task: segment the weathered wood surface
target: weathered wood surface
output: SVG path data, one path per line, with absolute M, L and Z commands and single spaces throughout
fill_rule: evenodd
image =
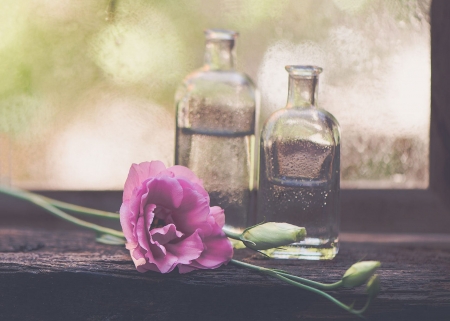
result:
M 317 295 L 298 289 L 252 271 L 230 265 L 212 271 L 198 271 L 180 276 L 177 271 L 166 275 L 149 272 L 142 275 L 135 270 L 126 250 L 121 247 L 95 244 L 93 233 L 82 231 L 1 227 L 0 232 L 0 320 L 346 320 L 359 319 L 339 309 Z M 336 282 L 352 263 L 363 258 L 383 261 L 379 273 L 382 279 L 382 291 L 366 313 L 367 320 L 450 320 L 450 235 L 404 235 L 344 234 L 340 254 L 332 261 L 302 261 L 257 259 L 251 252 L 240 250 L 235 256 L 248 262 L 265 266 L 281 268 L 305 277 L 324 282 Z M 364 287 L 332 292 L 336 297 L 346 303 L 356 302 L 356 307 L 365 303 Z

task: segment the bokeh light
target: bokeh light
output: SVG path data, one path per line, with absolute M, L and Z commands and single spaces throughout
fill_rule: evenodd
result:
M 319 104 L 337 117 L 342 127 L 342 186 L 353 188 L 425 188 L 428 184 L 428 166 L 430 103 L 430 51 L 429 0 L 308 0 L 256 1 L 215 0 L 171 1 L 143 0 L 2 0 L 0 4 L 0 176 L 0 182 L 26 188 L 47 189 L 121 189 L 130 163 L 161 158 L 168 166 L 173 164 L 174 109 L 173 100 L 176 89 L 184 76 L 202 64 L 204 45 L 203 30 L 209 28 L 228 28 L 240 32 L 237 47 L 237 68 L 251 76 L 261 91 L 261 120 L 285 105 L 287 93 L 287 74 L 283 67 L 288 64 L 315 64 L 324 68 L 319 86 Z

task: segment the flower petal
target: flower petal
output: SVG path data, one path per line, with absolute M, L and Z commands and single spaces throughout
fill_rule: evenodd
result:
M 138 164 L 132 164 L 131 169 L 130 167 L 129 173 L 124 186 L 123 201 L 124 202 L 130 199 L 134 190 L 135 189 L 140 187 L 143 181 L 151 177 L 155 176 L 162 171 L 166 169 L 164 164 L 160 161 L 152 161 L 150 162 L 145 162 Z
M 178 259 L 177 257 L 169 252 L 165 252 L 167 253 L 163 256 L 158 258 L 154 258 L 154 262 L 153 262 L 161 273 L 168 273 L 170 272 L 176 267 Z
M 150 230 L 150 234 L 152 237 L 152 239 L 162 245 L 164 245 L 169 242 L 183 236 L 183 233 L 180 232 L 176 230 L 176 228 L 174 224 L 169 224 L 165 226 L 160 228 L 155 228 Z
M 167 251 L 174 255 L 178 257 L 178 264 L 190 264 L 192 260 L 199 258 L 204 248 L 202 240 L 199 235 L 199 231 L 195 231 L 194 233 L 183 240 L 179 242 L 174 244 L 170 243 L 166 244 Z
M 171 217 L 178 230 L 186 234 L 190 234 L 194 232 L 198 229 L 201 229 L 203 234 L 210 234 L 211 230 L 211 226 L 208 220 L 210 210 L 209 203 L 209 199 L 204 197 L 204 195 L 200 194 L 189 182 L 180 179 L 179 182 L 182 187 L 183 185 L 183 199 L 179 207 L 174 210 Z
M 183 199 L 183 188 L 176 179 L 166 176 L 161 176 L 163 177 L 153 178 L 148 180 L 143 184 L 146 184 L 146 193 L 142 195 L 141 202 L 141 212 L 146 204 L 154 204 L 170 209 L 178 208 Z
M 213 234 L 203 240 L 205 247 L 205 249 L 202 254 L 199 258 L 192 262 L 191 266 L 203 269 L 213 269 L 218 267 L 223 264 L 227 264 L 231 259 L 233 255 L 233 248 L 231 243 L 222 231 L 218 225 L 215 225 Z
M 211 216 L 213 216 L 217 225 L 222 229 L 225 223 L 225 216 L 224 211 L 221 207 L 217 206 L 214 206 L 210 208 L 210 212 Z
M 188 265 L 179 264 L 178 267 L 180 275 L 181 274 L 189 273 L 190 272 L 194 270 L 197 270 L 198 268 Z
M 123 202 L 120 208 L 120 223 L 125 237 L 128 243 L 135 244 L 137 244 L 137 238 L 135 237 L 134 230 L 136 219 L 136 217 L 132 211 L 131 213 L 129 206 L 129 202 Z
M 181 178 L 181 177 L 185 178 L 191 182 L 199 185 L 203 188 L 203 181 L 196 176 L 194 172 L 193 172 L 188 168 L 183 166 L 177 165 L 170 167 L 166 170 L 172 172 L 175 176 Z
M 141 272 L 151 271 L 158 272 L 160 272 L 160 271 L 157 266 L 154 263 L 150 263 L 148 262 L 144 265 L 140 266 L 140 269 L 144 271 Z
M 139 245 L 147 252 L 145 256 L 148 257 L 149 252 L 151 252 L 150 248 L 150 244 L 153 243 L 151 240 L 150 236 L 146 227 L 153 219 L 154 214 L 151 212 L 147 214 L 149 215 L 143 215 L 139 216 L 136 225 L 136 234 L 138 241 Z
M 130 250 L 130 255 L 135 265 L 137 270 L 142 273 L 147 271 L 148 270 L 143 267 L 147 262 L 144 256 L 138 247 L 134 249 Z

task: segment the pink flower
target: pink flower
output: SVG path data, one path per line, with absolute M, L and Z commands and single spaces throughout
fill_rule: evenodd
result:
M 194 173 L 184 166 L 174 166 L 166 169 L 163 163 L 159 161 L 132 164 L 125 184 L 122 205 L 120 209 L 120 220 L 124 235 L 127 241 L 126 245 L 139 272 L 145 272 L 149 270 L 165 273 L 171 272 L 177 265 L 180 273 L 186 273 L 196 269 L 213 269 L 227 263 L 232 258 L 233 252 L 232 245 L 222 230 L 225 220 L 224 211 L 219 207 L 209 207 L 210 202 L 208 194 L 203 187 L 202 182 Z

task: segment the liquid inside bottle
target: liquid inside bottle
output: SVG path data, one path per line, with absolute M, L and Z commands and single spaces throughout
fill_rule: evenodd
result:
M 212 206 L 218 205 L 225 210 L 226 224 L 228 228 L 237 231 L 243 230 L 247 226 L 249 214 L 252 209 L 252 191 L 254 187 L 254 141 L 256 112 L 255 89 L 250 79 L 245 75 L 234 70 L 233 65 L 235 33 L 230 31 L 218 30 L 206 30 L 206 42 L 205 65 L 199 70 L 189 75 L 178 89 L 176 100 L 177 104 L 177 125 L 175 163 L 181 165 L 189 167 L 197 176 L 203 180 L 204 186 L 210 196 Z
M 310 260 L 331 259 L 338 253 L 339 245 L 338 239 L 340 212 L 340 131 L 338 123 L 332 115 L 316 106 L 318 73 L 322 70 L 318 67 L 304 66 L 288 66 L 287 69 L 290 73 L 289 94 L 287 107 L 273 114 L 265 124 L 261 137 L 259 190 L 258 191 L 258 222 L 263 220 L 289 223 L 306 228 L 307 236 L 303 241 L 275 249 L 264 251 L 269 256 L 275 258 L 310 259 Z

